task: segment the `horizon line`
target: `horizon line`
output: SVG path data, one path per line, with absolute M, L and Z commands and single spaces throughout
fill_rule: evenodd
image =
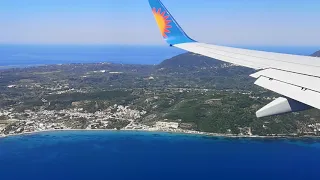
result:
M 80 44 L 72 43 L 0 43 L 0 46 L 20 45 L 27 46 L 156 46 L 171 47 L 165 43 L 161 44 L 144 44 L 136 43 L 138 44 L 128 43 L 130 44 L 124 43 L 95 43 L 97 44 L 90 43 L 86 44 L 78 43 Z M 320 44 L 318 45 L 280 45 L 282 44 L 276 45 L 271 45 L 265 44 L 267 45 L 259 44 L 218 44 L 222 46 L 237 47 L 319 47 L 320 49 Z

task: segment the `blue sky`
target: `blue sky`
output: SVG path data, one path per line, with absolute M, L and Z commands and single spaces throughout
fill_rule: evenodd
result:
M 121 44 L 165 44 L 155 23 L 147 0 L 22 0 L 1 0 L 0 5 L 0 44 L 8 44 Z M 211 43 L 228 45 L 261 46 L 320 46 L 320 25 L 319 21 L 320 13 L 320 0 L 314 0 L 240 0 L 163 0 L 163 2 L 188 34 L 196 40 Z

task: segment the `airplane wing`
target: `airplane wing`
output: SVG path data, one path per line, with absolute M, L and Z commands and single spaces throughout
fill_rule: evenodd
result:
M 188 36 L 179 25 L 160 0 L 149 0 L 152 11 L 159 28 L 162 36 L 167 43 L 171 46 L 226 62 L 255 69 L 258 71 L 250 76 L 257 79 L 255 83 L 257 85 L 275 92 L 284 96 L 275 100 L 261 109 L 256 113 L 257 117 L 262 117 L 305 110 L 313 107 L 319 109 L 320 109 L 320 58 L 286 54 L 267 52 L 235 48 L 215 45 L 197 42 Z

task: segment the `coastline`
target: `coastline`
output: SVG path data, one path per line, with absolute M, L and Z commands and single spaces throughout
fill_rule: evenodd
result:
M 121 132 L 140 132 L 161 133 L 167 133 L 181 135 L 196 135 L 206 137 L 229 138 L 233 138 L 258 139 L 302 139 L 307 138 L 320 139 L 320 137 L 318 136 L 313 136 L 307 135 L 303 136 L 299 136 L 281 135 L 273 136 L 245 135 L 238 135 L 228 134 L 210 133 L 206 132 L 190 131 L 172 131 L 152 130 L 148 130 L 128 129 L 117 130 L 115 129 L 60 129 L 54 130 L 56 129 L 52 129 L 50 130 L 44 130 L 38 131 L 28 132 L 13 134 L 4 135 L 0 136 L 0 140 L 2 138 L 6 138 L 10 137 L 19 136 L 31 135 L 36 134 L 48 132 L 64 132 L 71 131 L 69 132 L 76 131 L 100 131 Z

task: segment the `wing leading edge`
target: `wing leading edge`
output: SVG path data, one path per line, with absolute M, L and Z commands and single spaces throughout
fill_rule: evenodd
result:
M 251 76 L 257 79 L 255 84 L 283 95 L 285 97 L 279 98 L 267 105 L 257 112 L 257 117 L 262 117 L 304 110 L 314 107 L 320 110 L 320 59 L 315 57 L 302 56 L 251 50 L 214 45 L 198 42 L 190 38 L 183 30 L 177 22 L 162 3 L 160 0 L 148 0 L 161 33 L 165 41 L 172 46 L 191 52 L 199 54 L 219 60 L 238 65 L 260 70 Z

